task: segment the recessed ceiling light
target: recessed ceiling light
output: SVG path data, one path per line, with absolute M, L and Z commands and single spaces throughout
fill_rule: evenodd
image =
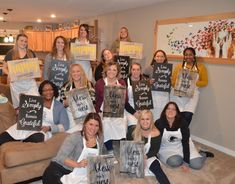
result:
M 0 20 L 3 20 L 5 18 L 1 17 L 0 16 Z
M 50 18 L 51 17 L 52 18 L 56 18 L 56 15 L 55 14 L 51 14 Z
M 40 23 L 43 21 L 41 19 L 37 19 L 37 22 Z
M 194 26 L 192 24 L 188 24 L 188 27 L 192 28 Z

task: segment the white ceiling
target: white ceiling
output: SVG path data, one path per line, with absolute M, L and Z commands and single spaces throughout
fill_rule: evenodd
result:
M 39 17 L 43 22 L 52 23 L 61 23 L 75 20 L 84 18 L 96 16 L 113 12 L 123 11 L 124 10 L 137 8 L 146 6 L 167 1 L 174 1 L 172 0 L 0 0 L 0 17 L 4 17 L 7 22 L 35 22 Z M 7 12 L 9 11 L 6 10 L 10 8 L 14 10 L 10 12 L 7 15 L 3 15 L 3 12 Z M 57 17 L 54 19 L 50 18 L 50 14 L 54 13 Z

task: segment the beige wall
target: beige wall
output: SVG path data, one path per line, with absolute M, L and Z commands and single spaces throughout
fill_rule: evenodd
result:
M 235 121 L 233 115 L 235 112 L 235 65 L 225 65 L 205 64 L 208 70 L 209 78 L 209 85 L 205 88 L 201 90 L 200 101 L 192 122 L 190 126 L 191 132 L 198 140 L 224 151 L 235 156 L 235 146 L 234 142 L 235 138 Z M 196 0 L 198 1 L 190 0 L 178 0 L 159 4 L 148 7 L 100 16 L 98 17 L 101 48 L 109 47 L 112 41 L 116 38 L 118 31 L 121 26 L 128 26 L 132 39 L 137 42 L 142 42 L 144 45 L 144 57 L 143 65 L 151 61 L 153 49 L 153 38 L 154 24 L 156 20 L 174 18 L 181 18 L 185 17 L 207 15 L 219 13 L 232 12 L 235 10 L 235 0 Z

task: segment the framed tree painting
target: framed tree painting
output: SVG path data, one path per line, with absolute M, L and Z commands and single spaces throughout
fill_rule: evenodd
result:
M 203 16 L 191 17 L 175 19 L 162 20 L 156 21 L 154 34 L 155 34 L 154 50 L 161 49 L 166 51 L 169 60 L 175 61 L 178 60 L 183 61 L 183 50 L 188 47 L 192 47 L 196 50 L 198 61 L 202 61 L 210 63 L 219 64 L 235 64 L 235 11 L 230 13 L 226 13 L 207 16 Z

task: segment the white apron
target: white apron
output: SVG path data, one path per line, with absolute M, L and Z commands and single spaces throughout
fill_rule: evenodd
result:
M 74 60 L 74 63 L 79 64 L 81 65 L 89 81 L 94 82 L 94 79 L 92 70 L 90 61 L 85 60 L 85 61 L 80 60 L 76 60 L 75 62 Z M 77 40 L 76 38 L 75 43 L 78 44 L 80 43 L 78 39 Z M 86 44 L 89 44 L 89 41 L 87 41 Z
M 42 131 L 35 131 L 21 130 L 17 130 L 17 124 L 14 124 L 6 130 L 15 140 L 24 140 L 26 139 L 33 134 L 40 132 L 44 134 L 44 141 L 45 141 L 52 137 L 52 133 L 49 131 L 45 133 Z M 52 102 L 51 109 L 49 109 L 45 107 L 43 109 L 43 116 L 42 125 L 45 126 L 49 126 L 54 124 L 53 118 L 53 114 L 54 100 Z
M 169 101 L 169 94 L 168 92 L 158 91 L 154 91 L 152 90 L 153 106 L 154 108 L 151 110 L 153 114 L 153 120 L 155 121 L 160 118 L 161 113 L 163 110 L 165 106 Z
M 164 130 L 160 147 L 159 154 L 159 158 L 162 162 L 166 164 L 167 159 L 172 156 L 175 155 L 179 155 L 183 157 L 183 152 L 182 139 L 182 135 L 180 129 L 179 129 L 176 131 L 167 131 L 165 128 Z M 190 137 L 189 139 L 189 144 L 190 156 L 190 160 L 196 158 L 201 157 L 201 156 L 196 149 Z
M 175 102 L 178 106 L 180 110 L 180 112 L 184 112 L 186 111 L 190 112 L 195 113 L 196 108 L 199 100 L 199 95 L 200 93 L 197 87 L 196 86 L 193 97 L 189 98 L 190 97 L 183 97 L 175 96 L 174 94 L 174 90 L 172 87 L 170 95 L 170 101 L 171 101 Z
M 65 175 L 60 179 L 63 184 L 87 184 L 87 167 L 83 168 L 74 168 L 72 172 L 69 174 Z M 84 147 L 80 156 L 77 161 L 78 162 L 79 162 L 84 159 L 87 159 L 88 156 L 98 156 L 99 152 L 99 145 L 97 140 L 97 149 L 93 148 L 88 148 L 86 145 L 86 141 L 84 137 L 83 139 L 83 143 Z
M 102 115 L 102 120 L 104 136 L 104 142 L 108 141 L 109 140 L 120 140 L 124 138 L 126 138 L 127 126 L 127 119 L 124 112 L 124 117 L 122 118 L 104 117 Z M 109 85 L 107 83 L 107 78 L 104 79 L 105 85 Z M 102 103 L 101 109 L 103 109 L 103 105 Z M 119 84 L 118 80 L 117 83 L 118 84 Z
M 128 77 L 127 82 L 128 97 L 128 101 L 130 105 L 134 108 L 134 104 L 133 91 L 132 87 L 130 83 L 130 79 Z M 125 116 L 126 114 L 127 122 L 128 126 L 135 125 L 136 125 L 138 121 L 135 116 L 131 114 L 125 110 L 124 109 Z
M 38 87 L 36 82 L 35 79 L 26 79 L 28 80 L 16 81 L 10 83 L 10 87 L 11 93 L 12 101 L 14 108 L 18 108 L 19 106 L 19 96 L 20 94 L 33 95 L 37 96 L 39 95 L 38 91 Z

